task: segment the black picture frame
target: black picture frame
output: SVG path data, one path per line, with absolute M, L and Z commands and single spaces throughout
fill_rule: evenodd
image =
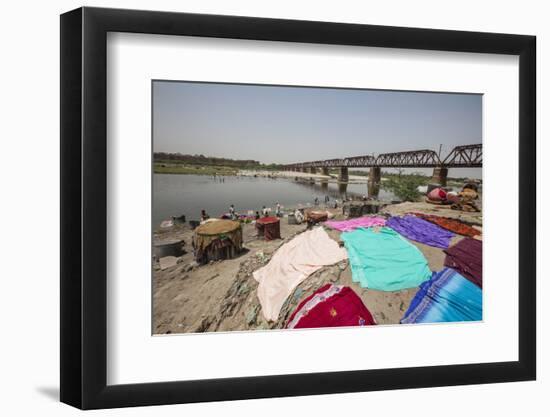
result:
M 164 12 L 92 8 L 84 7 L 61 15 L 61 307 L 61 401 L 82 409 L 104 408 L 353 392 L 532 380 L 536 378 L 536 185 L 536 38 L 531 36 L 334 23 Z M 519 59 L 519 307 L 519 361 L 507 362 L 301 374 L 262 376 L 108 386 L 106 382 L 107 350 L 106 336 L 107 322 L 106 248 L 107 240 L 107 180 L 106 42 L 108 32 L 120 32 L 328 44 L 518 55 Z

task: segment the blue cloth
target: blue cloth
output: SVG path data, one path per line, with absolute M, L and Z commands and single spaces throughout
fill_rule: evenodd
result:
M 410 323 L 458 322 L 467 321 L 482 321 L 482 290 L 476 285 L 451 268 L 445 268 L 438 272 L 434 272 L 431 279 L 423 283 L 412 301 L 401 322 L 405 324 Z
M 426 259 L 419 249 L 408 241 L 395 231 L 385 226 L 376 230 L 372 228 L 358 228 L 351 232 L 345 232 L 340 235 L 347 250 L 352 271 L 352 281 L 360 283 L 361 287 L 387 291 L 393 291 L 417 287 L 432 276 Z

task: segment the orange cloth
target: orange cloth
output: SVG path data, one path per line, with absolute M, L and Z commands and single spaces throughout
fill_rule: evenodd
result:
M 464 236 L 473 237 L 481 234 L 481 232 L 473 227 L 466 224 L 458 220 L 434 215 L 430 215 L 421 213 L 414 213 L 416 216 L 435 224 L 445 229 Z

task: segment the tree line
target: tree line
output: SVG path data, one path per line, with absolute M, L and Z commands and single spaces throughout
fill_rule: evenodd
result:
M 279 169 L 283 166 L 276 164 L 262 164 L 258 161 L 254 160 L 244 160 L 206 156 L 201 154 L 195 154 L 195 155 L 176 153 L 154 152 L 154 162 L 168 162 L 195 165 L 220 166 L 256 169 L 258 168 L 267 169 Z

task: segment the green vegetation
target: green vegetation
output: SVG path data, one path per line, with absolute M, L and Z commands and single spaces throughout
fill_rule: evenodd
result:
M 350 170 L 349 173 L 349 175 L 360 176 L 365 176 L 365 177 L 369 175 L 369 170 L 362 170 L 364 171 L 356 170 Z M 337 170 L 336 173 L 338 173 Z
M 252 170 L 269 170 L 273 171 L 282 169 L 282 166 L 277 164 L 262 164 L 258 161 L 252 160 L 237 160 L 226 158 L 209 157 L 202 155 L 186 155 L 178 153 L 169 153 L 159 152 L 154 154 L 154 173 L 179 174 L 212 175 L 236 175 L 239 170 L 251 169 Z
M 430 178 L 419 173 L 407 174 L 403 174 L 401 170 L 398 174 L 391 174 L 385 173 L 383 176 L 385 180 L 381 182 L 381 187 L 386 190 L 390 191 L 403 201 L 418 201 L 420 194 L 417 189 L 419 186 L 428 184 Z
M 238 170 L 232 167 L 220 166 L 204 166 L 190 165 L 178 164 L 156 163 L 154 165 L 154 173 L 165 174 L 180 174 L 203 175 L 211 175 L 229 176 L 237 174 Z

